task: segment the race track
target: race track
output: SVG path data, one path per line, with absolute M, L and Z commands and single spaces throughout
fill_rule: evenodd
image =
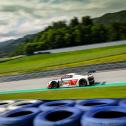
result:
M 46 86 L 48 82 L 49 81 L 58 77 L 45 77 L 47 78 L 32 79 L 26 80 L 16 81 L 8 82 L 0 83 L 0 91 L 4 91 L 17 90 L 26 90 L 33 89 L 46 88 Z M 100 82 L 100 83 L 104 82 L 108 83 L 119 82 L 126 82 L 126 69 L 121 69 L 121 70 L 105 71 L 96 72 L 94 75 L 96 79 L 96 82 Z
M 113 46 L 126 44 L 126 40 L 121 40 L 123 41 L 108 42 L 102 43 L 97 44 L 99 43 L 94 44 L 84 45 L 72 47 L 69 47 L 57 49 L 53 49 L 41 51 L 37 51 L 40 52 L 44 52 L 57 53 L 66 52 L 75 51 L 82 50 L 91 49 L 103 47 Z

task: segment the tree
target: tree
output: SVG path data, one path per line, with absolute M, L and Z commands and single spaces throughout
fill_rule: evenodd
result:
M 64 44 L 67 46 L 72 46 L 73 45 L 72 40 L 72 35 L 68 32 L 66 32 L 64 36 Z
M 24 50 L 26 55 L 33 55 L 34 51 L 38 50 L 37 49 L 36 46 L 37 48 L 37 44 L 35 43 L 27 43 L 29 44 L 25 45 Z
M 70 20 L 70 26 L 73 27 L 77 26 L 79 23 L 79 21 L 77 17 L 74 17 L 74 18 Z
M 66 27 L 67 26 L 65 21 L 59 21 L 57 22 L 53 22 L 53 23 L 52 27 L 55 28 L 59 28 Z
M 108 32 L 104 25 L 100 24 L 96 24 L 92 27 L 91 31 L 92 29 L 92 41 L 95 43 L 106 42 L 108 39 Z
M 74 43 L 72 44 L 77 45 L 81 45 L 82 39 L 82 34 L 81 30 L 79 26 L 76 26 L 74 29 L 73 33 Z
M 114 22 L 114 24 L 113 22 L 109 28 L 110 34 L 110 38 L 109 36 L 110 40 L 117 40 L 126 39 L 126 23 L 120 23 Z
M 71 22 L 68 24 L 67 25 L 65 21 L 52 22 L 54 23 L 50 26 L 46 27 L 43 31 L 38 33 L 35 37 L 28 40 L 24 43 L 22 44 L 20 48 L 18 47 L 13 55 L 24 54 L 24 52 L 29 55 L 32 55 L 34 51 L 45 50 L 56 48 L 66 47 L 70 46 L 83 45 L 97 43 L 109 41 L 114 40 L 119 40 L 126 39 L 126 23 L 114 23 L 109 26 L 104 25 L 100 24 L 93 23 L 93 20 L 88 16 L 84 16 L 86 17 L 82 17 L 80 23 L 79 20 L 77 17 L 75 17 L 69 21 Z
M 81 20 L 83 21 L 81 21 L 82 25 L 88 26 L 89 25 L 93 25 L 93 22 L 91 18 L 89 17 L 91 16 L 85 16 L 84 18 L 83 16 Z

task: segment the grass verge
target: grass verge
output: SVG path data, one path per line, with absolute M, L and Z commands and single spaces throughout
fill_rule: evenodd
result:
M 31 56 L 21 57 L 16 59 L 4 61 L 5 62 L 0 63 L 0 76 L 7 75 L 14 75 L 28 73 L 40 71 L 51 70 L 66 68 L 70 67 L 74 67 L 90 65 L 95 64 L 108 63 L 113 62 L 126 61 L 126 43 L 125 45 L 121 45 L 115 46 L 105 47 L 93 49 L 84 50 L 78 51 L 68 52 L 53 54 L 46 54 Z
M 117 86 L 115 87 L 107 87 L 91 88 L 83 88 L 67 90 L 53 90 L 41 92 L 25 93 L 6 94 L 1 94 L 0 97 L 1 100 L 14 99 L 41 99 L 45 100 L 43 99 L 49 100 L 56 99 L 54 100 L 59 99 L 77 99 L 94 98 L 126 98 L 126 92 L 125 94 L 126 88 L 126 86 Z

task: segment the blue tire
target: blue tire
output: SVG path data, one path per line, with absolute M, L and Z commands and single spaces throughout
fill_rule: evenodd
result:
M 103 107 L 96 107 L 96 108 L 89 111 L 85 113 L 82 117 L 81 122 L 81 126 L 126 126 L 126 107 L 116 106 L 105 106 Z
M 91 109 L 96 107 L 107 106 L 115 105 L 117 101 L 113 99 L 89 99 L 91 100 L 87 99 L 89 100 L 85 100 L 78 102 L 77 103 L 75 106 L 80 109 L 84 112 L 89 111 Z
M 0 107 L 0 115 L 7 111 L 7 108 L 3 106 L 4 107 Z
M 39 109 L 35 108 L 31 108 L 33 107 L 29 108 L 22 108 L 10 111 L 7 112 L 1 115 L 0 116 L 0 126 L 33 126 L 33 119 L 34 119 L 36 115 L 40 113 Z
M 8 107 L 9 110 L 12 110 L 25 107 L 37 107 L 43 103 L 43 101 L 37 100 L 24 100 L 22 101 L 17 102 L 13 104 L 12 104 L 9 106 Z
M 43 103 L 43 104 L 39 106 L 39 109 L 42 111 L 46 111 L 59 108 L 60 107 L 71 106 L 71 107 L 75 105 L 75 101 L 71 100 L 61 100 L 57 101 L 59 100 L 50 102 Z
M 0 103 L 0 114 L 2 114 L 7 111 L 8 106 L 16 102 L 17 101 L 11 100 L 1 100 Z
M 121 98 L 114 98 L 112 99 L 116 101 L 115 105 L 118 106 L 120 101 L 123 99 Z
M 3 106 L 7 107 L 12 104 L 16 102 L 13 100 L 1 100 L 0 103 L 0 107 Z
M 126 99 L 121 99 L 119 103 L 120 106 L 125 106 L 126 108 Z
M 65 108 L 60 108 L 48 111 L 46 111 L 41 113 L 37 116 L 36 117 L 34 120 L 34 126 L 80 126 L 80 120 L 82 113 L 79 109 L 72 107 L 63 107 Z

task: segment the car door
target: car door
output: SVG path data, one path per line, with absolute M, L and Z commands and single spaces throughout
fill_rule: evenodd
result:
M 73 76 L 66 76 L 66 77 L 62 79 L 62 81 L 63 85 L 70 86 L 76 86 L 77 80 L 78 79 L 74 79 Z

